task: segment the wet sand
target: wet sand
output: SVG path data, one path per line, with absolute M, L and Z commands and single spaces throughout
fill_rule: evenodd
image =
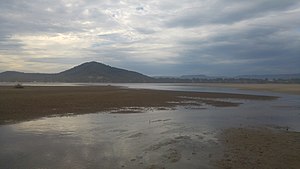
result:
M 300 84 L 235 84 L 217 83 L 200 83 L 196 84 L 192 84 L 195 85 L 213 87 L 223 87 L 236 88 L 244 90 L 248 90 L 265 91 L 276 92 L 283 93 L 300 95 Z
M 278 130 L 263 128 L 257 128 L 253 129 L 247 128 L 233 128 L 225 130 L 222 134 L 222 142 L 225 146 L 225 150 L 223 158 L 216 163 L 217 168 L 224 169 L 239 169 L 237 168 L 250 169 L 256 168 L 263 169 L 281 169 L 285 168 L 292 169 L 300 169 L 300 132 L 292 132 L 284 130 Z
M 196 92 L 163 91 L 159 90 L 132 89 L 109 86 L 74 86 L 70 87 L 62 86 L 48 87 L 26 86 L 22 89 L 17 89 L 10 86 L 0 86 L 0 124 L 3 124 L 33 119 L 42 117 L 56 115 L 54 116 L 73 114 L 79 114 L 100 112 L 104 111 L 121 110 L 120 113 L 140 112 L 132 110 L 135 109 L 139 110 L 142 108 L 155 108 L 160 109 L 174 107 L 180 105 L 196 105 L 200 106 L 204 104 L 219 107 L 230 107 L 237 106 L 240 104 L 239 100 L 273 100 L 277 97 L 239 94 Z M 228 101 L 228 99 L 234 99 L 234 101 Z M 125 108 L 131 108 L 129 110 Z

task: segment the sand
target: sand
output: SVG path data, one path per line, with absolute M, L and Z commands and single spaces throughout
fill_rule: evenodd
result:
M 54 116 L 73 114 L 79 114 L 100 112 L 104 111 L 115 112 L 120 109 L 119 113 L 141 112 L 143 108 L 153 108 L 162 109 L 168 107 L 174 107 L 180 105 L 196 105 L 200 106 L 204 104 L 207 105 L 221 107 L 228 107 L 239 106 L 239 99 L 258 100 L 269 100 L 276 99 L 276 97 L 238 94 L 213 93 L 199 92 L 189 92 L 167 91 L 154 90 L 121 88 L 112 86 L 78 86 L 68 87 L 64 86 L 48 87 L 27 86 L 22 89 L 17 89 L 10 86 L 0 86 L 0 124 L 4 124 L 33 119 L 42 117 L 56 115 Z M 233 99 L 236 101 L 229 101 L 226 99 Z M 139 110 L 135 112 L 133 109 Z
M 255 168 L 260 169 L 300 169 L 300 132 L 292 132 L 284 130 L 273 130 L 265 128 L 256 128 L 252 129 L 248 128 L 232 128 L 224 131 L 222 135 L 222 141 L 225 147 L 224 158 L 217 162 L 216 167 L 222 169 L 251 169 Z
M 134 89 L 122 88 L 111 86 L 93 86 L 53 87 L 30 87 L 26 86 L 22 89 L 16 89 L 10 86 L 2 86 L 0 89 L 0 124 L 6 124 L 50 116 L 61 116 L 78 114 L 102 112 L 115 113 L 141 113 L 145 110 L 154 109 L 160 110 L 188 105 L 202 107 L 203 105 L 217 107 L 235 107 L 240 105 L 243 100 L 272 100 L 278 97 L 220 93 L 194 92 L 163 91 L 159 90 Z M 199 165 L 202 160 L 211 161 L 214 168 L 225 169 L 237 169 L 241 168 L 246 169 L 254 168 L 265 169 L 279 169 L 283 168 L 296 169 L 300 168 L 300 133 L 289 131 L 285 129 L 253 128 L 232 128 L 222 130 L 218 142 L 207 142 L 209 146 L 204 146 L 205 141 L 203 135 L 199 135 L 177 134 L 170 138 L 164 139 L 149 145 L 145 150 L 146 157 L 154 157 L 160 158 L 161 163 L 151 165 L 147 168 L 161 168 L 165 165 L 169 166 L 187 163 L 190 164 L 194 159 Z M 128 134 L 125 139 L 138 140 L 148 134 L 139 131 Z M 149 121 L 149 124 L 153 124 L 173 121 L 167 117 L 166 119 L 157 119 Z M 131 157 L 129 163 L 139 163 L 143 160 L 136 157 Z M 261 85 L 249 85 L 253 87 L 261 88 Z

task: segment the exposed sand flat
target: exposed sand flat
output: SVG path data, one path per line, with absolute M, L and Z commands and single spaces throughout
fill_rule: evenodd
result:
M 260 168 L 258 169 L 279 169 L 283 168 L 294 169 L 300 169 L 300 132 L 294 132 L 273 130 L 262 128 L 261 129 L 233 128 L 224 131 L 222 141 L 225 146 L 225 150 L 223 159 L 217 162 L 217 168 L 224 169 L 228 169 L 230 168 L 235 169 L 239 168 L 246 169 Z
M 108 86 L 92 86 L 54 87 L 26 87 L 22 89 L 16 89 L 10 86 L 2 86 L 0 89 L 0 124 L 18 121 L 28 120 L 51 115 L 65 115 L 69 113 L 76 114 L 90 113 L 113 110 L 128 107 L 143 108 L 152 107 L 156 108 L 167 107 L 173 107 L 178 105 L 195 104 L 205 104 L 213 106 L 222 107 L 238 106 L 239 104 L 238 99 L 263 100 L 269 100 L 276 99 L 276 97 L 239 94 L 211 93 L 203 92 L 188 92 L 168 91 L 137 89 L 131 89 Z M 237 101 L 233 102 L 226 100 L 219 100 L 222 99 L 237 99 Z M 129 112 L 127 110 L 123 112 Z
M 217 83 L 197 83 L 199 84 L 194 84 L 197 85 L 201 86 L 220 87 L 226 87 L 242 89 L 247 90 L 252 90 L 265 91 L 278 92 L 282 93 L 295 94 L 300 95 L 300 84 L 235 84 Z
M 36 87 L 26 86 L 22 89 L 16 89 L 11 86 L 2 86 L 0 90 L 0 123 L 5 124 L 34 119 L 42 117 L 90 113 L 105 111 L 111 114 L 102 113 L 88 114 L 80 116 L 45 118 L 16 124 L 0 126 L 0 132 L 2 136 L 0 140 L 1 145 L 0 162 L 4 168 L 35 168 L 39 167 L 64 168 L 81 168 L 89 163 L 89 168 L 132 168 L 213 168 L 228 169 L 241 168 L 245 169 L 256 168 L 266 169 L 287 168 L 294 169 L 299 168 L 300 134 L 296 132 L 286 131 L 286 129 L 299 131 L 297 120 L 299 116 L 299 107 L 294 102 L 298 97 L 282 96 L 289 99 L 280 99 L 272 101 L 256 101 L 260 100 L 273 100 L 275 97 L 240 94 L 197 92 L 186 92 L 122 88 L 111 86 Z M 136 114 L 124 115 L 124 113 L 140 113 Z M 245 106 L 238 106 L 243 102 Z M 254 129 L 247 126 L 254 126 Z M 20 154 L 27 154 L 21 157 Z

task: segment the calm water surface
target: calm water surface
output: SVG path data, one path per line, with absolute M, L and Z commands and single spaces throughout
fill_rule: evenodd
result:
M 300 96 L 272 93 L 263 93 L 280 97 L 280 99 L 272 101 L 259 101 L 233 100 L 233 101 L 245 103 L 238 107 L 226 108 L 218 108 L 210 106 L 204 106 L 199 109 L 193 109 L 193 107 L 179 107 L 175 110 L 150 110 L 146 113 L 128 114 L 110 114 L 106 112 L 73 116 L 45 118 L 16 124 L 0 126 L 0 168 L 6 169 L 17 168 L 86 168 L 158 168 L 162 167 L 169 168 L 213 168 L 213 161 L 219 157 L 221 150 L 217 136 L 224 129 L 231 127 L 255 127 L 259 126 L 268 127 L 281 127 L 300 132 Z M 259 92 L 248 91 L 226 88 L 215 88 L 191 86 L 185 86 L 181 84 L 117 84 L 124 87 L 169 90 L 238 93 L 256 94 Z M 71 84 L 75 85 L 88 85 L 86 84 Z

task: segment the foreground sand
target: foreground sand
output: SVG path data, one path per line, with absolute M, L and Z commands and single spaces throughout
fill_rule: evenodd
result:
M 84 86 L 62 87 L 26 87 L 22 89 L 16 89 L 10 86 L 2 86 L 0 89 L 0 124 L 26 120 L 52 115 L 80 114 L 116 110 L 128 107 L 140 108 L 147 107 L 161 108 L 168 107 L 173 107 L 177 105 L 192 104 L 200 106 L 204 104 L 221 107 L 236 106 L 240 105 L 238 99 L 263 100 L 271 100 L 277 97 L 236 94 L 188 92 L 166 91 L 122 88 L 110 86 Z M 237 100 L 234 102 L 219 99 L 229 99 L 235 99 Z
M 291 132 L 284 130 L 274 130 L 263 128 L 258 129 L 236 128 L 225 130 L 222 135 L 222 141 L 225 146 L 225 150 L 223 159 L 217 162 L 217 168 L 224 169 L 251 169 L 255 168 L 262 169 L 300 169 L 300 132 Z

